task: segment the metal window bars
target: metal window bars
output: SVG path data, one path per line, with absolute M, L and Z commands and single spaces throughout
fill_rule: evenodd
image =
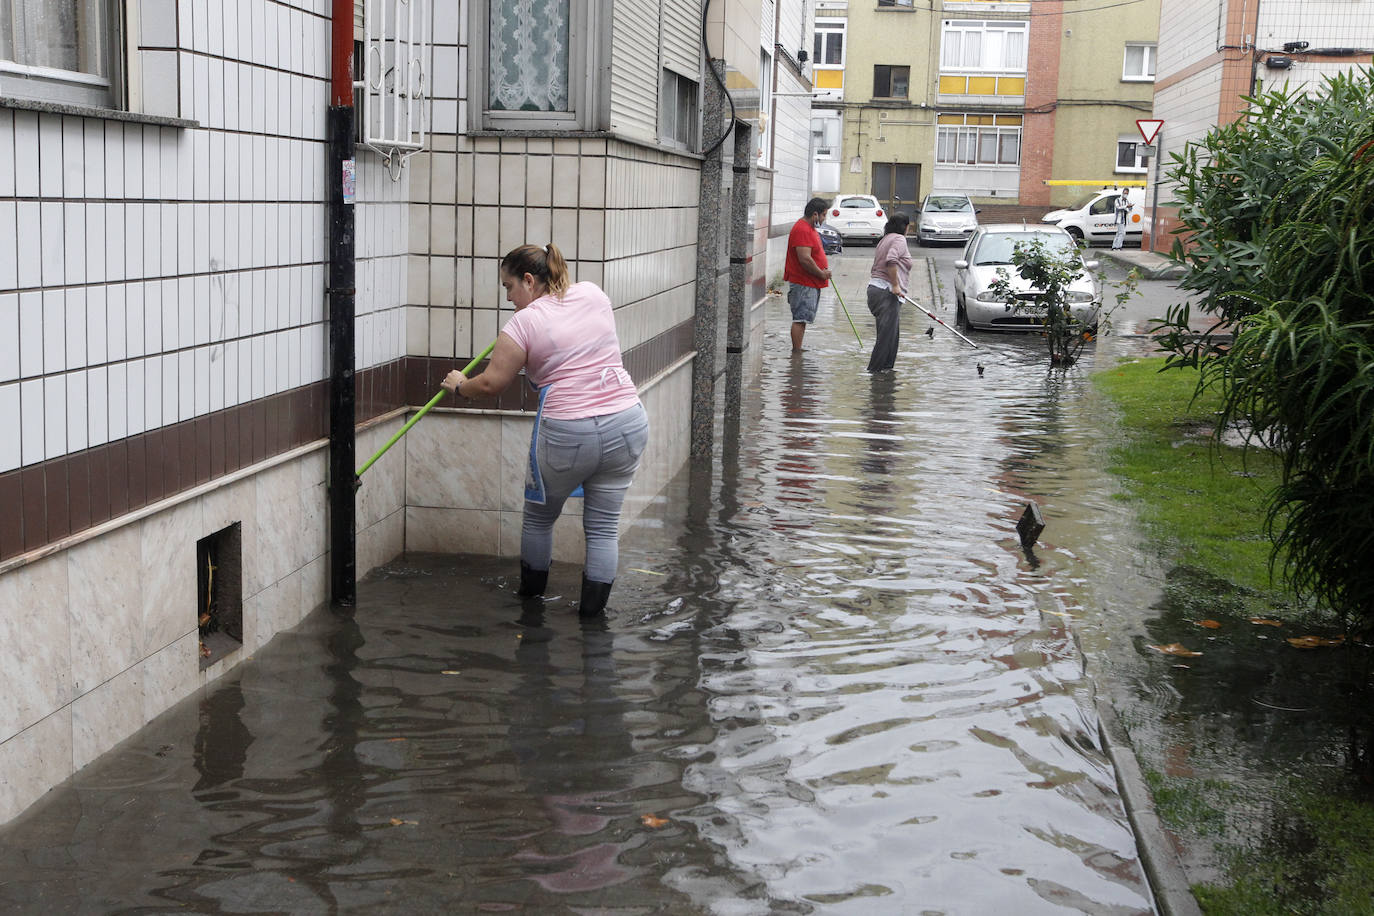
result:
M 430 0 L 365 0 L 362 79 L 354 85 L 362 93 L 363 107 L 357 115 L 362 121 L 361 143 L 380 154 L 392 180 L 398 180 L 407 159 L 424 148 L 428 124 L 426 100 L 428 68 Z

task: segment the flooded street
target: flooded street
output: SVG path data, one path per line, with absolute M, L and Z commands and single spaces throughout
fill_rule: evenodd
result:
M 404 556 L 360 585 L 356 613 L 317 612 L 226 677 L 210 694 L 184 702 L 92 765 L 0 833 L 0 908 L 13 912 L 130 913 L 538 913 L 1151 914 L 1153 901 L 1099 733 L 1090 668 L 1153 602 L 1159 583 L 1103 468 L 1108 410 L 1092 393 L 1088 373 L 1148 349 L 1128 315 L 1072 369 L 1052 372 L 1040 337 L 977 335 L 978 351 L 908 308 L 896 372 L 865 373 L 873 326 L 862 292 L 872 249 L 857 247 L 838 260 L 837 281 L 866 345 L 861 349 L 833 293 L 825 296 L 803 353 L 791 354 L 785 301 L 770 297 L 761 373 L 744 384 L 743 410 L 721 418 L 714 458 L 686 468 L 622 539 L 621 568 L 606 620 L 584 623 L 576 615 L 578 567 L 556 563 L 546 602 L 516 599 L 516 561 L 472 556 Z M 1038 503 L 1048 524 L 1033 553 L 1023 552 L 1015 526 L 1028 502 Z

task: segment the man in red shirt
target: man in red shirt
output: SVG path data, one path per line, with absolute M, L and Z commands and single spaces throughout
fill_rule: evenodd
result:
M 806 326 L 815 319 L 821 289 L 828 285 L 831 275 L 822 243 L 816 228 L 823 222 L 827 204 L 822 198 L 812 198 L 805 206 L 803 217 L 796 222 L 789 234 L 784 267 L 784 279 L 789 283 L 788 300 L 792 315 L 791 338 L 793 352 L 800 351 Z

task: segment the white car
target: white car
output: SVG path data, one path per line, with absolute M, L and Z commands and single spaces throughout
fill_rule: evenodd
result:
M 1048 225 L 997 224 L 978 227 L 966 245 L 962 257 L 954 262 L 955 276 L 956 319 L 960 326 L 983 330 L 1009 330 L 1040 331 L 1044 325 L 1044 309 L 1038 302 L 1044 294 L 1021 277 L 1012 263 L 1012 256 L 1017 246 L 1039 239 L 1053 252 L 1073 259 L 1081 269 L 1067 292 L 1071 313 L 1086 327 L 1096 327 L 1101 304 L 1101 292 L 1091 271 L 1098 267 L 1098 261 L 1083 261 L 1076 241 L 1066 230 Z M 1000 276 L 999 270 L 1005 271 L 1016 295 L 1008 302 L 990 289 Z
M 1122 192 L 1112 188 L 1089 193 L 1068 207 L 1046 213 L 1042 218 L 1043 223 L 1065 229 L 1077 240 L 1086 244 L 1101 243 L 1109 244 L 1114 240 L 1117 229 L 1115 213 L 1117 199 Z M 1131 206 L 1127 216 L 1126 242 L 1136 246 L 1141 243 L 1144 212 L 1144 189 L 1133 187 L 1125 191 Z
M 937 242 L 966 242 L 978 226 L 977 211 L 967 194 L 960 192 L 933 192 L 926 197 L 918 214 L 916 239 L 918 244 L 923 246 Z
M 877 198 L 870 195 L 841 195 L 835 198 L 827 215 L 826 222 L 838 232 L 845 242 L 857 240 L 869 240 L 875 242 L 882 238 L 887 216 Z

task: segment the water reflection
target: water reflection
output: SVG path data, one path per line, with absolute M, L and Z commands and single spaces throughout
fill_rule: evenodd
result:
M 761 373 L 744 387 L 739 412 L 725 411 L 716 454 L 688 466 L 625 536 L 613 616 L 585 626 L 574 613 L 577 569 L 555 563 L 547 601 L 516 600 L 508 558 L 406 557 L 361 586 L 355 614 L 318 614 L 272 643 L 206 699 L 163 717 L 22 823 L 0 832 L 0 904 L 79 910 L 86 898 L 128 909 L 177 906 L 203 912 L 524 912 L 823 913 L 1147 913 L 1151 904 L 1110 770 L 1097 742 L 1091 692 L 1065 619 L 1087 617 L 1066 509 L 1096 471 L 1078 448 L 1059 448 L 1077 435 L 1075 375 L 1055 390 L 1042 383 L 1041 354 L 1011 340 L 989 343 L 985 378 L 956 339 L 913 335 L 892 373 L 868 374 L 850 342 L 813 327 L 805 353 L 790 354 L 781 303 Z M 1013 528 L 1026 499 L 1045 499 L 1051 521 L 1042 570 L 1027 567 Z

